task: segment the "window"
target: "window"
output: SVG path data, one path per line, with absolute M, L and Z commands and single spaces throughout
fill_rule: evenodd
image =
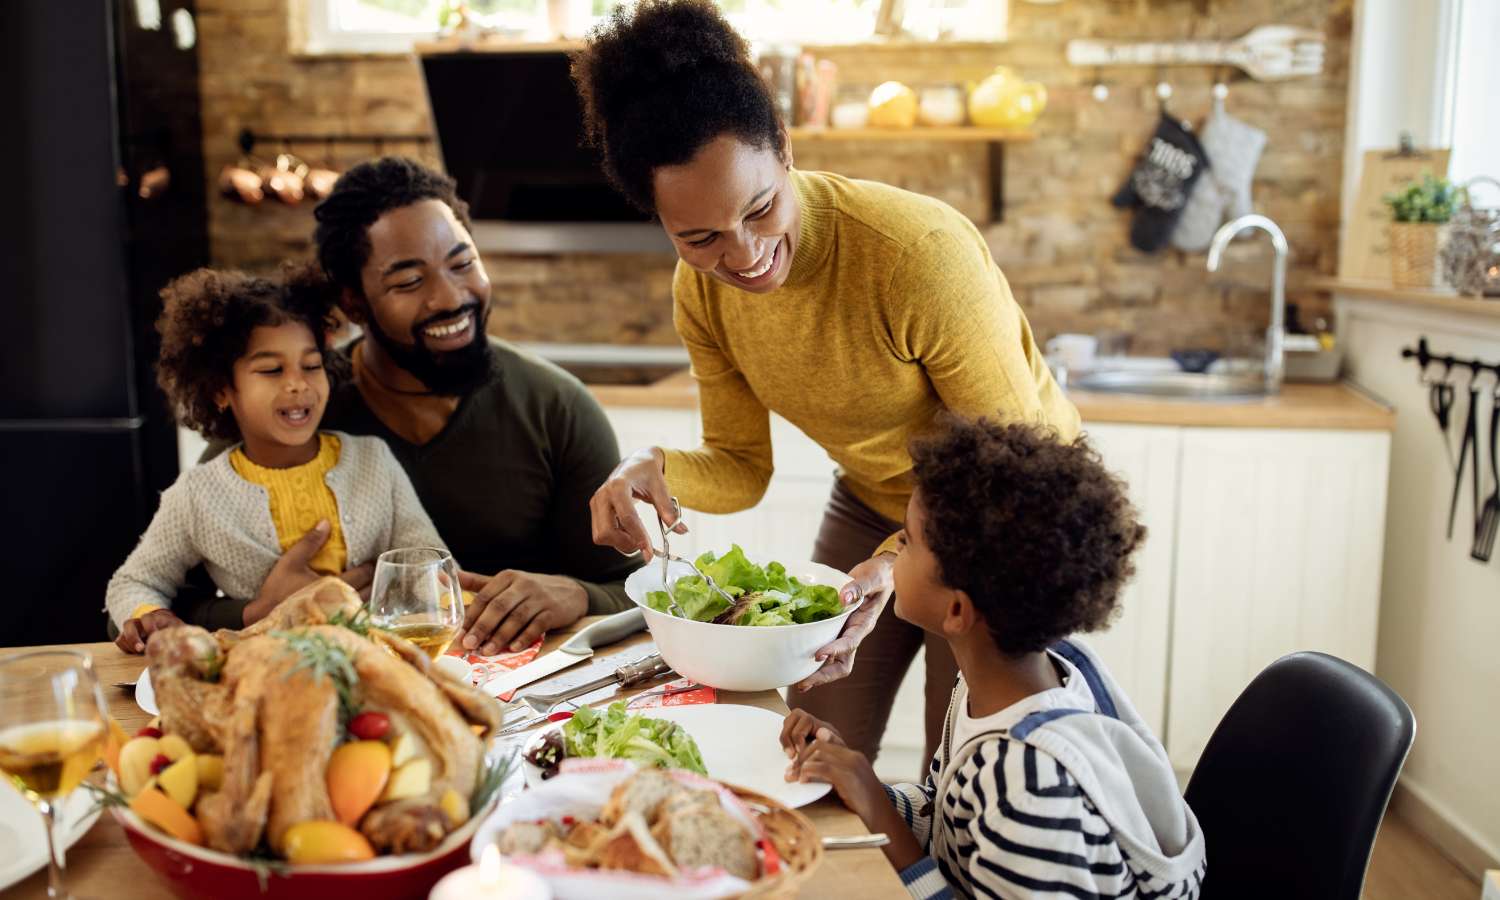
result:
M 293 29 L 305 35 L 301 50 L 308 53 L 371 52 L 407 53 L 415 41 L 434 39 L 457 5 L 456 0 L 303 0 L 304 6 L 292 13 L 306 18 Z M 788 41 L 806 43 L 832 43 L 861 40 L 872 35 L 881 0 L 717 0 L 740 32 L 753 41 Z M 630 0 L 468 0 L 466 5 L 478 23 L 518 39 L 550 40 L 560 31 L 571 37 L 579 37 L 613 8 Z M 955 37 L 992 40 L 1004 37 L 1007 0 L 910 0 L 904 24 L 917 38 L 933 38 L 950 31 Z
M 1494 37 L 1500 34 L 1500 4 L 1486 0 L 1463 0 L 1458 6 L 1453 39 L 1453 58 L 1449 68 L 1448 101 L 1443 109 L 1448 119 L 1444 128 L 1451 137 L 1450 177 L 1456 184 L 1480 175 L 1500 179 L 1500 118 L 1495 115 L 1495 87 L 1500 84 L 1500 55 L 1493 46 Z M 1490 186 L 1476 189 L 1475 202 L 1489 207 L 1500 203 L 1500 189 Z

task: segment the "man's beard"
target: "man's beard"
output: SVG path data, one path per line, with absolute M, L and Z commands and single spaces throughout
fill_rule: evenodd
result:
M 487 309 L 477 302 L 471 302 L 454 313 L 448 313 L 422 320 L 413 326 L 410 345 L 399 343 L 383 331 L 372 314 L 367 315 L 366 329 L 397 366 L 417 378 L 433 393 L 448 396 L 462 396 L 485 384 L 489 380 L 491 365 L 491 349 L 486 336 Z M 421 336 L 422 330 L 435 324 L 453 321 L 469 313 L 473 314 L 475 332 L 470 344 L 458 350 L 435 353 L 426 347 Z

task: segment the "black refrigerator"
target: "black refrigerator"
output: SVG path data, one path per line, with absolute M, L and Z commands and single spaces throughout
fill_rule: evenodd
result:
M 0 30 L 0 83 L 11 102 L 11 128 L 0 139 L 5 237 L 0 242 L 0 286 L 5 313 L 0 330 L 0 446 L 4 563 L 0 646 L 104 640 L 103 594 L 109 577 L 130 550 L 155 510 L 158 494 L 177 474 L 175 429 L 153 377 L 158 290 L 172 277 L 208 262 L 208 247 L 194 2 L 176 1 L 82 0 L 7 4 Z

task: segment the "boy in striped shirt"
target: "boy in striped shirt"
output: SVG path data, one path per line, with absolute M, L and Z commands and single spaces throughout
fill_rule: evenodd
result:
M 894 570 L 896 615 L 948 640 L 962 671 L 950 702 L 943 740 L 923 784 L 882 785 L 865 756 L 846 747 L 833 728 L 799 710 L 789 715 L 781 737 L 790 758 L 787 780 L 828 782 L 871 831 L 890 834 L 886 853 L 914 897 L 1110 897 L 1197 898 L 1206 866 L 1204 838 L 1181 794 L 1164 750 L 1094 655 L 1067 636 L 1106 627 L 1133 568 L 1131 556 L 1145 536 L 1121 484 L 1082 439 L 1067 444 L 1036 425 L 949 421 L 938 435 L 913 446 L 915 485 Z

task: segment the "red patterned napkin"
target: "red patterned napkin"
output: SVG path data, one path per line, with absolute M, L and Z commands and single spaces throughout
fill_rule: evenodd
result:
M 628 707 L 631 712 L 647 709 L 665 707 L 710 704 L 716 703 L 716 688 L 699 685 L 688 679 L 678 679 L 650 690 L 629 701 Z
M 517 652 L 486 656 L 480 654 L 476 651 L 465 652 L 460 649 L 450 650 L 450 655 L 455 655 L 472 665 L 471 681 L 477 687 L 497 675 L 514 670 L 534 660 L 538 655 L 544 639 L 545 635 L 529 647 Z

